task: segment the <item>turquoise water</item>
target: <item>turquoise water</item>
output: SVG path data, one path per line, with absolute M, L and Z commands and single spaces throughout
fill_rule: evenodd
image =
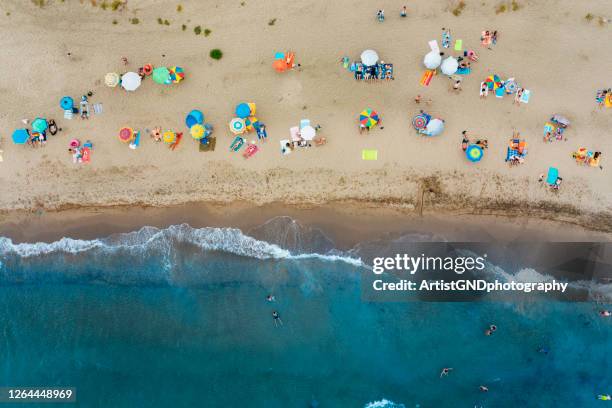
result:
M 320 238 L 309 236 L 309 242 L 292 239 L 292 252 L 244 235 L 238 230 L 200 229 L 179 226 L 164 230 L 148 229 L 103 240 L 87 241 L 64 240 L 50 245 L 18 245 L 0 238 L 0 386 L 76 386 L 78 407 L 310 407 L 346 407 L 385 406 L 384 399 L 409 407 L 587 407 L 604 405 L 595 396 L 612 392 L 611 321 L 597 316 L 601 305 L 590 303 L 535 302 L 531 303 L 368 303 L 361 300 L 360 276 L 365 267 L 332 251 L 329 256 L 308 255 L 303 249 L 330 246 Z M 492 322 L 499 328 L 493 336 L 484 336 L 484 331 Z M 284 325 L 276 327 L 270 313 L 278 311 Z M 454 368 L 447 378 L 439 378 L 442 367 Z M 276 302 L 265 301 L 268 293 L 274 293 Z M 479 392 L 479 384 L 489 387 L 489 393 Z M 547 355 L 537 351 L 544 346 L 550 350 Z M 303 254 L 295 250 L 298 241 Z

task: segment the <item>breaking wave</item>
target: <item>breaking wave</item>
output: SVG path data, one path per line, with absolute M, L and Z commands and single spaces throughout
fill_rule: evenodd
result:
M 385 399 L 381 400 L 367 403 L 364 407 L 365 408 L 405 408 L 405 405 L 401 404 L 397 404 L 392 401 Z

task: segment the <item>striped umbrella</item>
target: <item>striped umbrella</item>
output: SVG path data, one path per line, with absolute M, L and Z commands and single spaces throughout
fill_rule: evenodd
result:
M 251 116 L 246 119 L 245 120 L 246 130 L 250 132 L 251 131 L 253 131 L 255 127 L 259 124 L 259 122 L 257 118 L 253 116 Z
M 176 134 L 172 131 L 169 130 L 163 133 L 163 141 L 168 144 L 174 143 L 176 140 Z
M 190 133 L 193 139 L 197 140 L 201 139 L 204 136 L 205 130 L 204 126 L 200 124 L 196 124 L 190 128 Z
M 183 68 L 176 66 L 169 68 L 170 79 L 173 83 L 177 83 L 184 79 L 185 76 Z
M 119 138 L 121 142 L 127 143 L 133 140 L 134 136 L 134 132 L 132 128 L 126 127 L 123 128 L 119 130 Z
M 477 162 L 481 160 L 484 154 L 484 153 L 483 149 L 479 146 L 474 144 L 470 144 L 466 150 L 466 155 L 468 160 L 472 162 Z
M 361 112 L 360 115 L 359 119 L 360 123 L 368 128 L 372 128 L 374 126 L 378 123 L 380 119 L 378 113 L 372 109 L 368 108 Z
M 427 127 L 428 120 L 427 116 L 423 114 L 419 114 L 414 117 L 412 121 L 413 127 L 417 130 L 425 129 L 426 125 Z
M 246 124 L 244 119 L 238 118 L 234 118 L 230 121 L 229 126 L 230 130 L 235 134 L 241 134 L 245 132 L 246 130 Z
M 496 75 L 491 75 L 486 78 L 484 82 L 488 85 L 489 90 L 495 90 L 504 86 L 499 76 L 495 74 Z

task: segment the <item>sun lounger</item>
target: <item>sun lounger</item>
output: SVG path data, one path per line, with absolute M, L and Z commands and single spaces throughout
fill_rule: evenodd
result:
M 251 157 L 259 151 L 259 149 L 257 145 L 253 144 L 248 144 L 243 154 L 243 156 L 246 160 L 247 159 Z
M 369 161 L 376 161 L 377 159 L 378 150 L 374 149 L 363 149 L 362 152 L 362 160 Z
M 346 69 L 348 69 L 349 68 L 350 60 L 348 56 L 344 56 L 342 60 L 343 67 Z
M 245 142 L 245 139 L 239 136 L 236 136 L 230 146 L 230 151 L 238 152 Z
M 284 139 L 279 142 L 280 143 L 281 153 L 283 155 L 287 155 L 291 153 L 292 152 L 291 143 L 288 139 Z

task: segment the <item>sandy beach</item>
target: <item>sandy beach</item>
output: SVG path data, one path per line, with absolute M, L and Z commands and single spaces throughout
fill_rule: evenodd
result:
M 456 4 L 448 1 L 408 2 L 408 18 L 399 18 L 400 2 L 385 0 L 374 3 L 303 1 L 280 4 L 270 1 L 195 1 L 130 0 L 123 11 L 104 10 L 88 1 L 49 1 L 43 8 L 22 0 L 5 0 L 0 3 L 0 35 L 4 38 L 0 109 L 0 149 L 4 160 L 0 165 L 0 208 L 4 226 L 16 212 L 64 210 L 69 214 L 79 207 L 103 208 L 119 206 L 173 206 L 196 202 L 223 204 L 239 201 L 262 207 L 276 202 L 306 208 L 330 203 L 358 205 L 373 209 L 387 206 L 404 214 L 493 214 L 537 218 L 560 220 L 606 232 L 612 231 L 612 179 L 607 162 L 611 150 L 612 109 L 597 109 L 594 91 L 611 86 L 610 25 L 586 20 L 585 15 L 611 17 L 612 8 L 603 1 L 518 1 L 519 9 L 496 13 L 497 2 L 469 2 L 458 17 L 451 13 Z M 454 36 L 481 55 L 459 94 L 451 91 L 451 81 L 440 74 L 425 88 L 419 84 L 429 40 L 440 40 L 441 27 L 450 27 Z M 227 125 L 238 102 L 257 102 L 258 116 L 266 125 L 269 136 L 258 154 L 247 160 L 227 149 L 233 138 Z M 163 87 L 148 80 L 134 93 L 104 86 L 105 73 L 134 71 L 144 64 L 184 66 L 187 78 L 176 86 Z M 338 61 L 345 55 L 355 60 L 366 48 L 375 49 L 384 61 L 395 64 L 395 80 L 371 84 L 358 82 Z M 493 73 L 515 78 L 533 93 L 529 104 L 513 105 L 510 97 L 479 99 L 479 82 Z M 136 151 L 119 142 L 116 134 L 123 125 L 143 130 L 157 126 L 186 133 L 175 152 L 145 137 Z M 63 130 L 40 148 L 15 145 L 10 140 L 12 131 L 38 116 L 56 120 Z M 303 117 L 323 126 L 319 133 L 329 141 L 325 146 L 299 150 L 283 157 L 278 144 Z M 215 127 L 216 151 L 200 153 L 184 124 L 184 116 L 193 108 L 201 109 Z M 93 90 L 92 103 L 103 103 L 104 112 L 87 120 L 64 120 L 58 102 L 64 94 L 76 98 Z M 417 136 L 410 120 L 421 108 L 446 120 L 446 131 L 438 137 Z M 461 131 L 466 129 L 475 136 L 489 139 L 489 147 L 482 162 L 470 164 L 461 150 Z M 511 168 L 504 161 L 507 143 L 515 128 L 529 142 L 527 163 Z M 571 119 L 566 141 L 543 143 L 543 124 L 556 112 Z M 91 164 L 74 164 L 66 149 L 74 137 L 95 143 Z M 294 51 L 302 68 L 279 75 L 271 67 L 275 51 Z M 384 128 L 359 134 L 358 113 L 369 106 L 382 114 Z M 603 152 L 602 169 L 577 165 L 570 154 L 580 147 Z M 556 193 L 537 181 L 550 165 L 558 168 L 564 182 Z M 499 42 L 491 51 L 480 46 L 481 30 L 499 29 Z M 361 149 L 378 149 L 378 161 L 362 161 Z M 223 50 L 223 58 L 217 62 L 207 55 L 213 47 Z M 416 94 L 432 100 L 431 106 L 413 102 Z M 385 8 L 386 22 L 376 22 L 376 9 Z M 211 30 L 208 36 L 194 34 L 195 25 Z M 170 25 L 158 25 L 158 18 L 167 19 Z

